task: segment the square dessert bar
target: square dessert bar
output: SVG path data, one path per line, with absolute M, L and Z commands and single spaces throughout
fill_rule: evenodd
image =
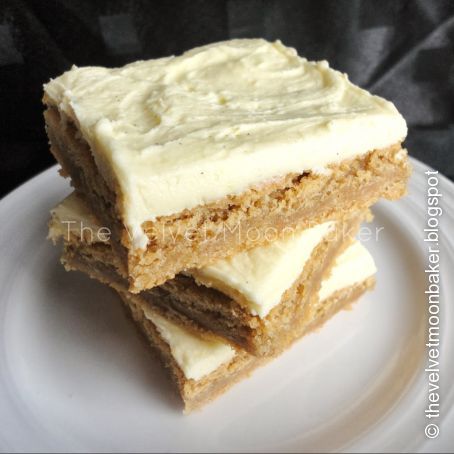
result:
M 310 305 L 310 300 L 319 290 L 322 278 L 331 269 L 335 257 L 352 242 L 360 223 L 369 213 L 356 213 L 343 220 L 326 222 L 274 241 L 270 244 L 241 252 L 230 258 L 219 260 L 213 264 L 199 269 L 188 270 L 159 286 L 141 292 L 140 297 L 167 318 L 190 329 L 220 337 L 256 356 L 271 356 L 284 349 L 307 322 L 306 306 Z M 50 226 L 50 237 L 55 241 L 64 238 L 64 248 L 62 261 L 67 269 L 79 270 L 123 293 L 127 292 L 128 286 L 126 276 L 122 275 L 109 241 L 104 241 L 96 235 L 100 228 L 97 221 L 81 198 L 74 193 L 53 210 Z M 372 264 L 354 272 L 357 279 L 362 280 L 370 271 Z M 94 234 L 84 236 L 88 231 Z
M 270 241 L 269 231 L 280 233 L 289 228 L 300 230 L 364 210 L 382 197 L 395 200 L 404 194 L 410 171 L 406 151 L 400 147 L 407 133 L 406 123 L 393 104 L 352 84 L 345 75 L 330 68 L 327 62 L 309 62 L 278 41 L 272 43 L 258 38 L 221 42 L 194 49 L 179 56 L 133 63 L 120 68 L 75 67 L 45 85 L 44 95 L 46 127 L 52 152 L 78 192 L 84 196 L 101 222 L 112 231 L 112 247 L 119 260 L 119 265 L 130 281 L 130 291 L 136 292 L 162 284 L 183 270 L 202 267 Z
M 118 292 L 133 318 L 145 335 L 154 352 L 166 369 L 183 402 L 186 413 L 199 408 L 217 397 L 241 379 L 247 377 L 256 368 L 266 363 L 269 358 L 256 357 L 243 350 L 233 348 L 225 341 L 205 337 L 187 327 L 178 324 L 159 313 L 142 295 L 125 292 Z M 318 327 L 340 310 L 356 300 L 366 291 L 374 286 L 374 268 L 368 267 L 369 275 L 359 281 L 353 277 L 353 272 L 374 261 L 365 248 L 358 243 L 354 243 L 339 256 L 330 276 L 324 280 L 318 295 L 312 301 L 313 309 L 310 316 L 294 335 L 292 341 L 295 341 L 307 333 Z M 347 275 L 354 279 L 345 280 Z

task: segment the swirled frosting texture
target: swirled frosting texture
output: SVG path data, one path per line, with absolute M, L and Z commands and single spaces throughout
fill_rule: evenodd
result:
M 407 132 L 406 123 L 393 104 L 350 83 L 346 75 L 331 69 L 326 61 L 309 62 L 279 41 L 272 43 L 259 39 L 221 42 L 194 49 L 179 56 L 132 63 L 121 68 L 84 67 L 72 69 L 45 85 L 47 102 L 56 106 L 74 121 L 91 147 L 100 172 L 109 181 L 113 174 L 123 195 L 123 220 L 132 232 L 137 247 L 145 247 L 147 240 L 141 229 L 142 222 L 161 216 L 174 214 L 245 190 L 291 172 L 322 171 L 326 166 L 403 140 Z

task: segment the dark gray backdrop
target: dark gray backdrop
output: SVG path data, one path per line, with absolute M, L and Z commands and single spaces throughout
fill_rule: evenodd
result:
M 195 46 L 236 37 L 263 37 L 271 40 L 280 39 L 286 44 L 297 48 L 300 54 L 310 59 L 328 59 L 333 67 L 346 72 L 354 82 L 393 101 L 409 123 L 410 133 L 406 143 L 411 154 L 439 169 L 452 178 L 454 169 L 454 1 L 432 0 L 309 0 L 190 0 L 186 1 L 106 0 L 2 0 L 0 10 L 0 196 L 52 163 L 43 127 L 41 99 L 43 83 L 73 65 L 121 65 L 134 60 L 176 54 Z

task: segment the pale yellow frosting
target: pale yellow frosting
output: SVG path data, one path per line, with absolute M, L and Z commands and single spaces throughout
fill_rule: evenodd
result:
M 378 148 L 383 148 L 403 140 L 407 133 L 406 123 L 393 104 L 350 83 L 346 75 L 331 69 L 326 61 L 309 62 L 279 41 L 271 43 L 259 38 L 221 42 L 194 49 L 179 56 L 139 62 L 112 69 L 97 67 L 74 68 L 45 85 L 46 98 L 70 117 L 78 126 L 91 147 L 100 172 L 110 182 L 112 172 L 124 197 L 123 220 L 132 233 L 135 247 L 145 247 L 148 241 L 141 227 L 143 222 L 160 216 L 174 214 L 262 184 L 292 172 L 314 171 L 325 173 L 327 166 Z
M 228 259 L 220 260 L 212 265 L 195 270 L 191 270 L 191 273 L 198 282 L 215 287 L 222 291 L 232 289 L 242 295 L 249 308 L 250 312 L 263 318 L 279 303 L 286 290 L 290 288 L 302 272 L 314 249 L 334 228 L 336 222 L 327 222 L 294 234 L 288 238 L 279 239 L 268 245 L 254 248 L 236 255 Z
M 172 322 L 144 306 L 145 315 L 156 327 L 160 335 L 170 347 L 172 355 L 175 360 L 187 379 L 199 380 L 215 370 L 224 363 L 228 363 L 235 355 L 235 350 L 227 343 L 215 340 L 208 340 L 203 338 L 183 327 Z
M 61 236 L 67 240 L 70 233 L 80 237 L 82 232 L 86 232 L 85 238 L 90 238 L 94 243 L 102 240 L 103 236 L 98 233 L 101 228 L 97 219 L 91 212 L 88 206 L 77 196 L 75 192 L 70 193 L 61 203 L 51 210 L 51 215 L 59 221 L 57 222 L 51 222 L 49 226 L 49 237 L 55 239 Z
M 357 284 L 374 275 L 377 270 L 373 257 L 359 241 L 355 241 L 352 245 L 343 252 L 336 260 L 334 267 L 330 276 L 323 280 L 319 293 L 319 300 L 322 301 L 326 299 L 337 291 Z

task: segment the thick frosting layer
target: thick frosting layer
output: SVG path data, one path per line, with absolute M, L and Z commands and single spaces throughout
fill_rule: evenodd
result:
M 183 372 L 187 379 L 199 380 L 215 370 L 221 365 L 230 361 L 235 355 L 235 351 L 229 344 L 219 341 L 205 339 L 174 323 L 145 307 L 145 316 L 152 321 L 158 330 L 161 336 L 169 346 L 173 357 Z
M 145 247 L 147 240 L 141 226 L 143 222 L 160 216 L 174 214 L 265 183 L 291 172 L 299 173 L 306 171 L 325 172 L 327 166 L 378 148 L 384 148 L 403 140 L 407 133 L 406 123 L 392 103 L 371 94 L 350 83 L 346 75 L 331 69 L 326 61 L 310 63 L 279 41 L 272 43 L 259 39 L 226 41 L 194 49 L 179 56 L 139 62 L 112 69 L 97 67 L 74 68 L 45 85 L 47 102 L 57 106 L 76 123 L 91 146 L 99 169 L 108 182 L 116 178 L 123 196 L 123 220 L 132 233 L 135 247 Z
M 85 238 L 88 238 L 94 242 L 101 241 L 100 235 L 97 234 L 101 228 L 97 219 L 91 212 L 87 205 L 77 196 L 74 191 L 61 202 L 61 203 L 51 210 L 51 215 L 59 222 L 51 222 L 49 226 L 49 237 L 56 239 L 60 236 L 68 240 L 68 235 L 71 233 L 81 238 L 82 232 L 86 232 Z
M 279 303 L 285 291 L 291 287 L 303 271 L 305 265 L 315 248 L 334 228 L 335 222 L 327 222 L 297 233 L 285 239 L 279 239 L 268 245 L 252 249 L 238 254 L 228 259 L 220 260 L 213 264 L 190 272 L 198 282 L 214 287 L 232 296 L 239 293 L 243 300 L 248 306 L 252 314 L 264 317 Z
M 373 257 L 360 242 L 356 241 L 337 258 L 331 274 L 328 278 L 323 280 L 319 293 L 319 300 L 323 301 L 337 291 L 354 285 L 361 282 L 375 274 L 377 270 Z

